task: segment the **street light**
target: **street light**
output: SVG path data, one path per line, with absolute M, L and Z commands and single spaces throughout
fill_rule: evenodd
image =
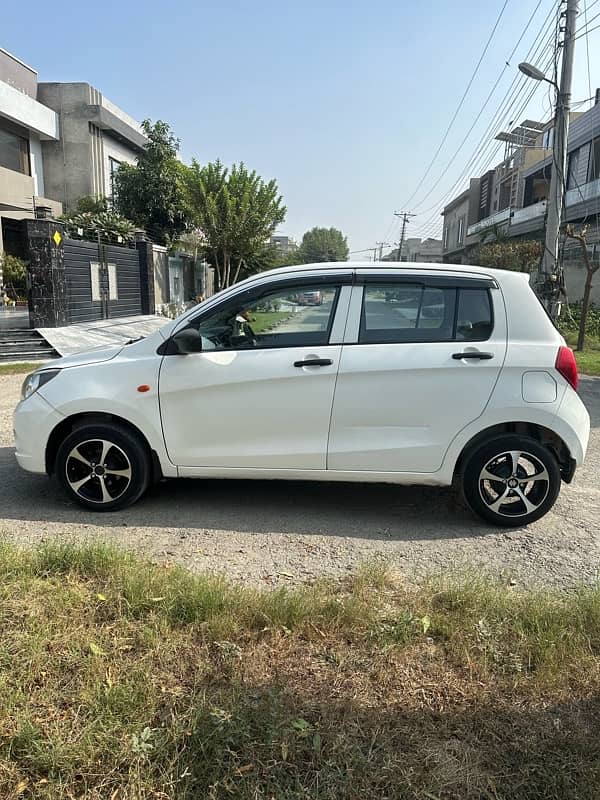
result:
M 521 62 L 518 66 L 519 71 L 528 77 L 534 80 L 547 82 L 554 86 L 558 89 L 556 82 L 546 77 L 546 75 L 538 68 L 527 62 Z

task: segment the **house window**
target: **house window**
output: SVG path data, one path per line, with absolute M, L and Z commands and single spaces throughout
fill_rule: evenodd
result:
M 121 162 L 116 159 L 109 157 L 109 170 L 110 192 L 110 196 L 114 198 L 115 194 L 115 177 L 116 173 L 121 165 Z
M 577 187 L 578 183 L 578 174 L 582 148 L 578 148 L 569 154 L 568 166 L 567 189 L 572 189 Z
M 548 149 L 552 148 L 553 144 L 554 134 L 554 128 L 550 128 L 543 132 L 542 139 L 542 147 Z
M 459 217 L 457 225 L 457 244 L 462 244 L 464 240 L 464 217 Z
M 26 137 L 19 135 L 18 131 L 8 124 L 3 121 L 0 127 L 0 166 L 28 175 L 31 175 L 29 148 L 29 143 Z
M 450 226 L 448 222 L 445 222 L 443 230 L 443 249 L 447 249 L 448 247 L 449 233 L 449 228 Z
M 591 144 L 591 148 L 588 172 L 588 182 L 600 178 L 600 137 L 596 137 Z

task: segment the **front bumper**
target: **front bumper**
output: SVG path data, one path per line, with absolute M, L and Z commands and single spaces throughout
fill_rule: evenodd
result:
M 20 402 L 14 413 L 14 430 L 16 453 L 16 457 L 19 464 L 25 470 L 36 473 L 46 473 L 45 457 L 47 443 L 51 432 L 64 417 L 37 392 L 25 400 Z

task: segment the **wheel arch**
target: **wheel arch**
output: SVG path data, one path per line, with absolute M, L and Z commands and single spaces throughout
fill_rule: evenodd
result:
M 51 475 L 55 472 L 56 457 L 61 443 L 72 431 L 90 424 L 115 424 L 126 430 L 137 438 L 147 451 L 150 457 L 152 466 L 152 482 L 158 482 L 162 477 L 162 469 L 158 455 L 152 447 L 144 433 L 135 425 L 121 416 L 109 413 L 91 412 L 81 412 L 65 418 L 53 429 L 48 439 L 45 454 L 45 465 L 47 474 Z
M 489 427 L 475 434 L 465 445 L 459 455 L 454 468 L 454 480 L 462 476 L 465 465 L 472 454 L 485 444 L 494 439 L 506 434 L 513 434 L 530 436 L 552 452 L 557 460 L 563 480 L 567 483 L 571 482 L 575 469 L 575 462 L 567 445 L 557 433 L 546 427 L 532 422 L 504 422 Z

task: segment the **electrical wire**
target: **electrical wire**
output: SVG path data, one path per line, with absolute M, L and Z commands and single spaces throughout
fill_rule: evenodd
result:
M 473 130 L 479 121 L 483 113 L 501 80 L 510 64 L 513 57 L 532 22 L 543 0 L 539 0 L 516 44 L 506 60 L 503 68 L 479 111 L 469 129 L 456 149 L 440 175 L 428 192 L 414 207 L 416 209 L 433 193 L 454 162 L 464 146 Z M 546 25 L 552 10 L 544 22 L 542 28 Z M 418 191 L 419 186 L 413 195 Z
M 430 207 L 419 212 L 422 215 L 440 207 L 444 200 L 454 193 L 457 187 L 469 173 L 475 171 L 474 166 L 477 161 L 484 161 L 485 151 L 495 144 L 490 134 L 500 125 L 502 120 L 507 121 L 509 112 L 512 116 L 514 105 L 522 93 L 527 90 L 529 83 L 528 79 L 519 72 L 513 80 L 493 117 L 476 145 L 473 153 L 454 184 L 445 193 L 440 200 Z M 548 41 L 547 38 L 553 25 L 547 25 L 559 3 L 555 3 L 543 24 L 527 54 L 525 59 L 540 60 L 550 50 L 550 42 L 554 39 L 554 31 Z M 494 154 L 500 149 L 501 145 L 497 145 Z M 421 202 L 431 193 L 430 191 Z M 449 166 L 453 163 L 454 159 L 452 159 Z M 542 45 L 543 49 L 539 52 Z M 418 208 L 419 204 L 414 207 Z
M 481 158 L 471 159 L 471 162 L 476 161 L 476 167 L 468 164 L 461 174 L 459 178 L 442 199 L 429 209 L 420 213 L 424 214 L 433 209 L 433 213 L 429 218 L 419 225 L 419 230 L 430 232 L 439 230 L 442 224 L 439 220 L 439 215 L 441 211 L 442 205 L 447 197 L 454 194 L 459 185 L 463 180 L 466 173 L 479 174 L 495 159 L 502 146 L 502 142 L 498 142 L 493 149 Z M 529 90 L 527 94 L 516 111 L 512 106 L 506 111 L 514 112 L 516 116 L 520 116 L 524 111 L 531 100 L 540 87 L 540 83 L 535 83 Z M 548 69 L 551 65 L 551 60 L 550 58 L 543 68 Z M 528 81 L 524 81 L 524 87 L 528 85 Z
M 413 193 L 402 207 L 409 207 L 411 202 L 414 198 L 427 178 L 438 156 L 442 149 L 466 99 L 473 83 L 477 75 L 505 11 L 508 4 L 509 0 L 505 0 L 482 52 L 465 90 L 440 142 L 426 170 Z

